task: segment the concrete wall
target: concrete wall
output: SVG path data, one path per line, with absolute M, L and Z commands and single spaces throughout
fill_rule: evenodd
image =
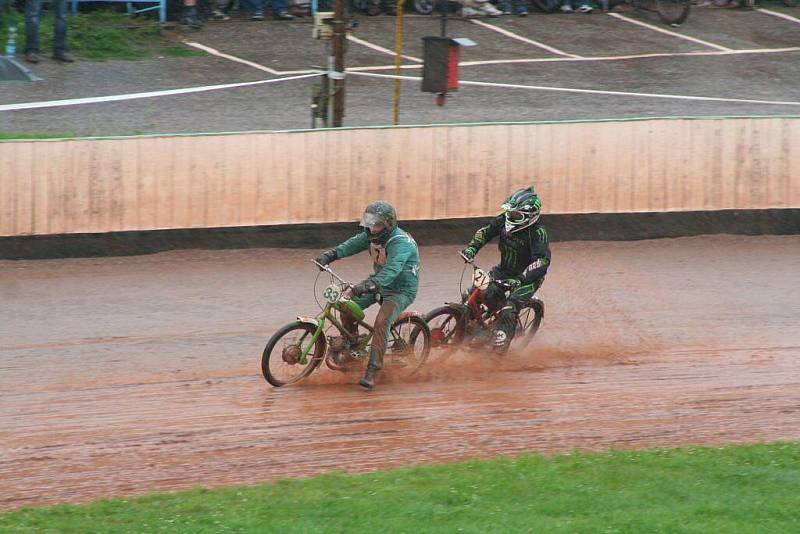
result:
M 486 216 L 495 213 L 508 192 L 533 182 L 544 201 L 545 212 L 557 214 L 655 212 L 785 208 L 800 208 L 800 119 L 784 118 L 723 119 L 454 126 L 106 139 L 10 142 L 0 143 L 0 236 L 14 236 L 353 221 L 370 199 L 385 198 L 396 204 L 401 219 L 420 220 Z

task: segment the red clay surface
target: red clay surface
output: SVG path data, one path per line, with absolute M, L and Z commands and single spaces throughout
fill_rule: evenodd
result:
M 541 294 L 548 306 L 543 329 L 526 354 L 512 356 L 498 369 L 479 354 L 459 355 L 446 365 L 431 364 L 424 375 L 411 382 L 385 382 L 374 392 L 361 391 L 351 378 L 322 369 L 306 384 L 282 389 L 270 388 L 259 374 L 260 353 L 270 333 L 299 313 L 314 313 L 312 251 L 261 250 L 176 252 L 125 258 L 0 262 L 0 481 L 0 509 L 48 503 L 71 502 L 204 485 L 215 486 L 312 475 L 333 470 L 353 472 L 523 452 L 728 443 L 800 439 L 800 236 L 772 237 L 723 236 L 617 243 L 555 243 L 554 265 Z M 455 246 L 423 248 L 423 282 L 416 308 L 426 310 L 457 296 L 460 268 Z M 367 271 L 366 256 L 336 263 L 342 274 L 355 279 Z M 494 249 L 478 257 L 485 266 L 494 259 Z

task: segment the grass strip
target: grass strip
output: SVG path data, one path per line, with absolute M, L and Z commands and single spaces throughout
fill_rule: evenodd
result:
M 107 11 L 94 11 L 89 13 L 68 16 L 68 25 L 67 40 L 70 51 L 80 58 L 93 61 L 116 60 L 139 60 L 159 56 L 186 57 L 206 55 L 202 52 L 179 44 L 166 38 L 164 31 L 155 20 L 142 17 L 132 18 L 124 14 Z M 25 38 L 24 15 L 13 9 L 0 25 L 0 43 L 5 46 L 10 22 L 16 24 L 18 30 L 17 55 L 22 58 L 25 48 Z M 44 56 L 52 54 L 53 31 L 53 16 L 47 11 L 40 23 L 41 52 Z
M 45 139 L 62 138 L 75 137 L 73 134 L 55 134 L 33 133 L 22 133 L 4 132 L 0 132 L 0 140 L 15 140 L 38 139 Z
M 0 141 L 20 141 L 29 140 L 52 139 L 69 139 L 76 138 L 80 139 L 93 138 L 89 135 L 78 136 L 74 131 L 58 133 L 13 132 L 6 132 L 0 131 Z M 127 133 L 119 135 L 124 136 L 134 136 L 147 135 L 146 132 L 139 130 L 132 130 Z M 154 123 L 149 123 L 146 128 L 152 129 L 156 127 Z
M 0 515 L 0 532 L 316 532 L 698 532 L 798 532 L 800 525 L 800 442 L 739 446 L 617 451 L 598 454 L 578 452 L 550 457 L 538 455 L 401 469 L 361 475 L 330 474 L 309 479 L 287 480 L 262 485 L 150 494 L 139 498 L 105 500 L 86 505 L 25 508 Z

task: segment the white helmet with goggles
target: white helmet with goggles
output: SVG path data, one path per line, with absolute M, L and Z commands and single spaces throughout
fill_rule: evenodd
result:
M 505 232 L 509 234 L 519 231 L 532 225 L 539 219 L 541 207 L 541 201 L 534 191 L 532 186 L 528 188 L 520 189 L 513 194 L 501 205 L 505 218 Z

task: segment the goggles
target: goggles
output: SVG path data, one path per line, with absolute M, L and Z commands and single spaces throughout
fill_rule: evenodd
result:
M 518 210 L 505 211 L 505 217 L 508 222 L 514 224 L 518 224 L 527 221 L 530 217 L 530 213 Z
M 380 232 L 386 228 L 386 225 L 378 215 L 371 213 L 364 213 L 361 220 L 360 225 L 361 226 L 369 230 L 370 234 L 376 234 Z

